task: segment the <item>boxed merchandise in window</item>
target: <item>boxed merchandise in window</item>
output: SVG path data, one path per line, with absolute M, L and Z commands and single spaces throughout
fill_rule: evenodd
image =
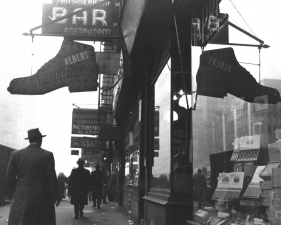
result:
M 272 187 L 272 181 L 270 180 L 266 181 L 260 181 L 260 188 L 263 189 L 271 189 Z
M 271 198 L 269 197 L 267 197 L 263 198 L 262 196 L 262 205 L 265 206 L 270 206 L 271 202 Z
M 281 186 L 279 189 L 278 187 L 276 188 L 273 187 L 272 189 L 274 193 L 281 193 Z
M 266 189 L 262 190 L 261 198 L 262 197 L 270 197 L 270 195 L 272 191 L 272 189 Z
M 272 187 L 281 187 L 281 180 L 272 180 Z

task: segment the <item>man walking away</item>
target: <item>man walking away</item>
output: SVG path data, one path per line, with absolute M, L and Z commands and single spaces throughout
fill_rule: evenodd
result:
M 56 220 L 54 203 L 58 206 L 60 202 L 60 198 L 54 160 L 53 153 L 41 148 L 42 140 L 46 135 L 42 135 L 38 128 L 28 130 L 28 137 L 30 144 L 29 146 L 21 150 L 12 152 L 7 171 L 7 182 L 9 187 L 13 193 L 13 199 L 11 204 L 8 222 L 8 225 L 19 225 L 23 224 L 34 225 L 56 225 Z
M 201 169 L 198 169 L 198 173 L 194 175 L 194 182 L 195 196 L 197 197 L 198 203 L 198 208 L 201 209 L 203 200 L 205 198 L 205 194 L 207 189 L 206 177 L 202 174 L 201 173 Z
M 103 196 L 103 185 L 105 181 L 104 180 L 104 175 L 100 170 L 100 166 L 97 164 L 95 168 L 97 169 L 91 174 L 91 189 L 92 193 L 93 207 L 95 207 L 100 208 L 101 201 Z
M 84 206 L 84 205 L 88 205 L 88 197 L 90 181 L 90 174 L 89 170 L 85 169 L 83 166 L 85 162 L 84 159 L 80 158 L 77 160 L 78 168 L 72 170 L 69 181 L 69 194 L 71 198 L 71 199 L 70 203 L 74 205 L 75 220 L 76 219 L 78 219 L 79 212 L 81 218 L 84 214 L 83 212 Z

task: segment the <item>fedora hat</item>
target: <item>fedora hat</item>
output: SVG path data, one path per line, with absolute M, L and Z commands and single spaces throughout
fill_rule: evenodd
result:
M 32 129 L 28 130 L 28 137 L 24 139 L 37 138 L 41 138 L 46 136 L 48 135 L 42 135 L 38 128 L 34 128 L 36 129 Z
M 84 165 L 85 161 L 83 158 L 79 158 L 76 163 L 79 165 L 81 164 Z

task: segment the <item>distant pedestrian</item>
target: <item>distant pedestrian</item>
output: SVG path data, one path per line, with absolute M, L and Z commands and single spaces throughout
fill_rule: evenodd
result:
M 109 201 L 112 202 L 116 200 L 115 195 L 116 195 L 117 185 L 117 174 L 116 172 L 112 172 L 109 177 L 108 186 L 109 195 L 108 196 Z
M 194 175 L 194 183 L 195 195 L 197 199 L 198 203 L 198 208 L 201 209 L 203 200 L 204 200 L 207 189 L 207 185 L 206 178 L 202 173 L 201 175 L 201 169 L 198 169 L 198 173 Z
M 85 169 L 83 166 L 85 162 L 84 159 L 80 158 L 77 160 L 78 168 L 72 170 L 69 180 L 69 184 L 68 189 L 71 199 L 70 203 L 74 205 L 74 206 L 75 219 L 79 219 L 78 218 L 79 213 L 81 218 L 84 214 L 83 209 L 84 209 L 84 205 L 88 205 L 88 197 L 90 185 L 90 174 L 89 170 Z
M 58 177 L 58 181 L 60 196 L 63 199 L 65 199 L 66 195 L 66 189 L 67 177 L 63 174 L 65 173 L 60 172 L 62 173 L 59 173 Z
M 8 221 L 8 225 L 16 225 L 20 224 L 35 225 L 56 225 L 56 219 L 54 203 L 58 206 L 60 202 L 60 198 L 54 160 L 53 153 L 41 148 L 42 140 L 46 135 L 42 135 L 38 128 L 28 130 L 28 137 L 24 139 L 29 139 L 30 145 L 22 150 L 14 151 L 11 156 L 7 171 L 7 182 L 9 187 L 13 193 L 13 199 L 11 204 L 9 217 Z
M 106 169 L 104 168 L 103 167 L 102 172 L 104 176 L 103 191 L 102 203 L 105 204 L 107 203 L 106 198 L 108 194 L 108 180 L 106 172 Z
M 97 169 L 91 174 L 91 190 L 92 194 L 93 206 L 94 207 L 100 208 L 101 201 L 103 196 L 103 185 L 105 181 L 104 179 L 104 175 L 100 170 L 100 166 L 97 164 L 95 168 Z

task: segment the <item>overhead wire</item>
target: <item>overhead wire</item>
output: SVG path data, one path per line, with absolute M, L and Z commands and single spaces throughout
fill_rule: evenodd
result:
M 229 0 L 230 2 L 233 6 L 242 19 L 250 30 L 255 37 L 257 37 L 253 30 L 251 28 L 242 15 L 232 1 L 233 0 Z

